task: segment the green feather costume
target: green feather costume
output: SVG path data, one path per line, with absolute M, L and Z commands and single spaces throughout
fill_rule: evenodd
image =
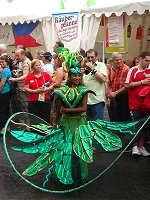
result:
M 63 193 L 77 190 L 89 184 L 98 178 L 112 166 L 123 153 L 125 148 L 120 154 L 111 164 L 98 175 L 87 183 L 88 179 L 88 163 L 93 163 L 93 155 L 92 144 L 94 139 L 103 151 L 115 151 L 123 147 L 120 137 L 116 133 L 128 134 L 132 137 L 130 143 L 134 141 L 137 136 L 141 136 L 142 132 L 146 129 L 149 124 L 150 117 L 138 121 L 117 123 L 118 122 L 107 122 L 102 120 L 92 121 L 88 121 L 87 122 L 85 112 L 78 116 L 62 114 L 59 121 L 58 127 L 54 130 L 52 130 L 52 126 L 48 123 L 37 117 L 29 113 L 16 113 L 10 117 L 5 126 L 3 139 L 4 147 L 8 160 L 15 171 L 21 178 L 34 187 L 47 192 Z M 82 98 L 87 93 L 92 93 L 92 91 L 79 84 L 76 88 L 72 88 L 66 85 L 59 89 L 55 90 L 55 92 L 59 97 L 63 106 L 67 108 L 76 108 L 81 107 Z M 70 74 L 75 73 L 81 73 L 75 58 L 77 53 L 70 55 L 69 56 L 68 51 L 64 51 L 61 56 L 65 57 L 65 66 L 72 66 L 69 70 Z M 76 185 L 76 183 L 80 184 L 80 187 L 74 187 L 68 190 L 66 188 L 62 191 L 52 189 L 51 178 L 65 185 Z M 34 157 L 28 155 L 28 158 L 32 157 L 32 163 L 30 159 L 28 159 L 29 164 L 24 162 L 25 166 L 23 170 L 18 167 L 19 163 L 23 163 L 23 153 L 28 154 L 34 154 Z M 39 174 L 43 177 L 43 172 L 45 177 L 41 186 L 37 185 L 39 178 Z M 18 163 L 13 164 L 15 162 L 13 158 L 18 156 Z M 13 136 L 12 142 L 15 142 L 10 144 L 8 139 Z M 16 151 L 22 155 L 20 156 L 12 153 Z M 23 118 L 24 117 L 29 119 L 27 124 Z M 10 134 L 6 131 L 8 127 L 11 129 Z

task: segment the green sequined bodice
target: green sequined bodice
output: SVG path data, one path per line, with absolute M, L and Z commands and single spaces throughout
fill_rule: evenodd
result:
M 92 91 L 81 85 L 74 88 L 71 88 L 67 86 L 64 86 L 59 89 L 55 90 L 55 93 L 59 95 L 59 96 L 62 100 L 66 107 L 70 108 L 74 108 L 77 107 L 77 106 L 85 93 L 91 92 L 92 94 Z

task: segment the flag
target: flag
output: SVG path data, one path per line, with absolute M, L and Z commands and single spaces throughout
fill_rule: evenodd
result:
M 86 2 L 87 7 L 89 7 L 97 3 L 96 2 L 95 0 L 87 0 L 87 4 Z
M 26 48 L 29 47 L 33 47 L 42 46 L 44 42 L 43 37 L 41 25 L 38 21 L 34 23 L 32 22 L 31 21 L 28 25 L 27 23 L 21 24 L 13 25 L 13 31 L 14 35 L 15 43 L 16 46 L 21 45 L 25 46 Z
M 4 25 L 6 26 L 0 25 L 0 44 L 5 44 L 6 46 L 14 44 L 14 36 L 13 32 L 12 27 L 11 25 Z

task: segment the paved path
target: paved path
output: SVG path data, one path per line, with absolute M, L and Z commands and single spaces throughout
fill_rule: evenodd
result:
M 150 161 L 150 157 L 140 157 L 136 159 L 131 156 L 131 153 L 124 153 L 114 165 L 104 174 L 97 180 L 88 186 L 78 191 L 66 194 L 56 194 L 46 193 L 36 189 L 32 187 L 19 178 L 9 164 L 3 149 L 2 138 L 0 138 L 0 196 L 0 200 L 59 200 L 120 200 L 149 200 L 150 198 Z M 119 154 L 117 151 L 112 153 L 100 153 L 94 154 L 94 164 L 89 164 L 89 169 L 90 179 L 97 175 L 111 163 Z M 23 161 L 19 165 L 23 168 L 25 164 L 29 162 L 29 156 L 22 156 L 21 158 Z M 18 163 L 17 154 L 14 158 L 14 162 Z M 9 145 L 13 143 L 13 139 L 9 139 Z M 150 152 L 150 146 L 147 146 L 147 147 Z M 107 116 L 105 112 L 105 117 Z

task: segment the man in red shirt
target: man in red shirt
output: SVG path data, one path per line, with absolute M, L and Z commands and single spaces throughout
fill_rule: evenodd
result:
M 109 97 L 114 99 L 116 103 L 116 113 L 118 121 L 122 122 L 125 121 L 130 121 L 132 120 L 131 115 L 129 109 L 128 100 L 128 96 L 127 89 L 123 86 L 125 86 L 125 82 L 127 75 L 128 72 L 130 68 L 126 65 L 123 62 L 122 55 L 119 53 L 116 52 L 112 54 L 112 58 L 113 66 L 111 67 L 110 72 L 108 78 L 108 83 L 110 87 L 111 91 L 109 94 Z
M 140 110 L 141 98 L 139 94 L 141 90 L 145 85 L 149 85 L 150 87 L 150 52 L 145 52 L 142 52 L 140 56 L 140 61 L 138 65 L 139 66 L 132 67 L 129 71 L 126 80 L 126 88 L 128 88 L 129 103 L 129 107 L 132 114 L 133 120 L 138 120 L 145 116 L 145 115 L 142 114 Z M 138 141 L 135 142 L 133 147 L 132 150 L 132 155 L 136 155 L 149 156 L 150 154 L 143 146 L 145 141 L 146 132 L 144 132 Z
M 110 72 L 108 78 L 108 82 L 111 90 L 109 94 L 109 98 L 111 98 L 110 107 L 110 109 L 112 109 L 116 111 L 116 115 L 115 117 L 117 120 L 118 121 L 122 122 L 127 121 L 131 121 L 132 119 L 129 108 L 128 99 L 128 93 L 126 88 L 125 87 L 125 83 L 128 71 L 130 70 L 129 66 L 125 65 L 123 61 L 122 54 L 118 53 L 119 52 L 114 52 L 112 55 L 112 59 L 113 65 L 110 70 Z M 127 134 L 125 134 L 125 136 L 122 140 L 123 145 L 122 143 L 123 148 L 125 148 L 129 142 L 130 138 L 131 137 Z M 130 151 L 130 146 L 129 149 Z

